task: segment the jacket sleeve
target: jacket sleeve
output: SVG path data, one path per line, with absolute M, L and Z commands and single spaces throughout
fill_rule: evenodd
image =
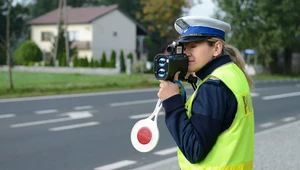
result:
M 192 115 L 189 120 L 187 116 L 184 104 L 179 94 L 172 97 L 162 102 L 166 112 L 165 121 L 166 125 L 175 141 L 177 145 L 185 156 L 187 160 L 192 163 L 196 163 L 204 159 L 212 148 L 220 134 L 230 126 L 234 118 L 236 112 L 237 102 L 233 94 L 223 83 L 219 81 L 208 81 L 200 86 L 194 99 L 192 107 Z

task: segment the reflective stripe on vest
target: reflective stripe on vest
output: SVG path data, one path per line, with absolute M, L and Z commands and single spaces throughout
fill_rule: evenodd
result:
M 191 164 L 178 148 L 178 159 L 181 170 L 253 170 L 254 144 L 254 117 L 252 103 L 249 86 L 246 78 L 243 72 L 239 69 L 237 65 L 231 62 L 220 67 L 213 71 L 213 73 L 204 79 L 198 86 L 196 90 L 186 103 L 187 114 L 189 118 L 191 117 L 192 101 L 193 101 L 199 87 L 209 78 L 215 78 L 219 79 L 226 84 L 226 85 L 234 94 L 237 100 L 238 105 L 237 108 L 237 112 L 231 126 L 224 132 L 220 134 L 214 146 L 205 158 L 197 164 Z

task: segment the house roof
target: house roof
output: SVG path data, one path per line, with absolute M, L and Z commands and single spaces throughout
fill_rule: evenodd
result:
M 66 8 L 67 12 L 67 16 L 68 24 L 79 24 L 90 23 L 99 18 L 117 9 L 120 11 L 133 21 L 137 26 L 137 33 L 141 35 L 147 35 L 148 31 L 141 25 L 127 14 L 118 8 L 118 5 L 114 4 L 116 5 L 105 6 L 91 7 L 86 7 L 76 8 L 68 7 Z M 33 19 L 28 22 L 29 25 L 40 25 L 57 24 L 58 16 L 58 8 L 56 9 L 36 18 Z M 62 16 L 64 15 L 63 13 Z

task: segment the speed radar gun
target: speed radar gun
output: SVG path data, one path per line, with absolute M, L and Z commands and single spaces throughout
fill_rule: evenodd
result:
M 168 45 L 167 50 L 168 54 L 157 54 L 154 59 L 154 72 L 156 79 L 161 80 L 166 80 L 173 81 L 173 78 L 176 72 L 180 71 L 179 78 L 179 80 L 186 80 L 184 79 L 187 73 L 188 67 L 188 58 L 183 52 L 183 44 L 174 42 L 172 44 Z
M 183 45 L 179 43 L 174 42 L 167 47 L 168 54 L 157 54 L 154 59 L 154 73 L 157 80 L 167 80 L 172 81 L 179 84 L 182 88 L 181 88 L 183 97 L 184 90 L 183 85 L 177 80 L 173 80 L 176 72 L 180 71 L 179 80 L 184 80 L 186 73 L 187 75 L 188 63 L 188 58 L 183 52 Z M 155 148 L 159 140 L 159 131 L 157 125 L 157 119 L 158 115 L 162 108 L 162 102 L 158 99 L 154 110 L 152 114 L 148 118 L 140 120 L 134 125 L 131 131 L 131 142 L 133 146 L 137 151 L 142 152 L 149 152 Z

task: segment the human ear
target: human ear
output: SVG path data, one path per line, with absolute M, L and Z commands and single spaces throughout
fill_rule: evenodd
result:
M 213 56 L 216 56 L 214 57 L 221 55 L 223 46 L 221 42 L 219 41 L 217 41 L 214 46 L 214 51 Z

